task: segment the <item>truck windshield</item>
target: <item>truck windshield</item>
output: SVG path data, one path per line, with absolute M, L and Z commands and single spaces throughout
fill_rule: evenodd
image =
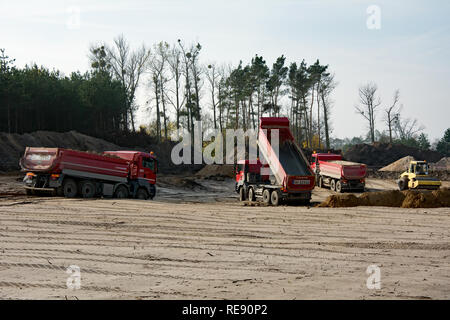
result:
M 143 158 L 143 160 L 142 164 L 144 168 L 148 168 L 152 170 L 153 171 L 155 171 L 155 160 L 151 158 Z

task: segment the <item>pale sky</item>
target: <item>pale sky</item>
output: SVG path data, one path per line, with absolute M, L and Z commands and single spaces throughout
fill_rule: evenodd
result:
M 104 0 L 78 1 L 20 1 L 0 0 L 0 47 L 6 49 L 8 55 L 16 59 L 16 65 L 20 67 L 33 62 L 68 73 L 78 70 L 85 72 L 89 67 L 87 56 L 89 44 L 100 41 L 110 42 L 121 33 L 135 46 L 144 42 L 149 46 L 160 41 L 175 43 L 178 38 L 187 43 L 199 41 L 203 47 L 201 54 L 202 62 L 227 62 L 235 65 L 241 60 L 247 64 L 255 54 L 264 56 L 270 67 L 278 55 L 285 54 L 288 63 L 304 59 L 311 64 L 318 58 L 324 64 L 328 64 L 339 84 L 333 95 L 334 105 L 332 113 L 333 136 L 342 138 L 363 135 L 366 131 L 366 124 L 353 108 L 358 101 L 357 88 L 368 81 L 377 82 L 383 103 L 377 116 L 376 128 L 381 131 L 385 128 L 382 118 L 382 108 L 390 104 L 395 89 L 400 89 L 400 103 L 404 105 L 404 116 L 418 119 L 432 140 L 441 137 L 450 124 L 450 115 L 448 97 L 450 90 L 450 1 L 420 1 L 416 0 L 402 1 L 375 0 L 369 1 L 297 0 L 257 0 L 251 1 L 223 0 L 108 1 Z M 368 29 L 366 22 L 370 15 L 366 11 L 371 4 L 380 7 L 380 29 Z M 143 103 L 147 89 L 142 86 L 138 102 Z M 139 112 L 140 123 L 149 123 L 145 113 Z M 79 26 L 76 22 L 79 11 Z

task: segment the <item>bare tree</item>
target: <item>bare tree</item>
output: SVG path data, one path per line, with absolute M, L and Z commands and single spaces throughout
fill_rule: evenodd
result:
M 330 96 L 332 91 L 334 90 L 338 83 L 334 79 L 334 74 L 326 74 L 321 80 L 320 91 L 320 95 L 322 103 L 323 111 L 323 119 L 325 135 L 326 148 L 329 149 L 330 147 L 330 125 L 329 121 L 330 117 L 330 111 L 332 103 Z
M 374 83 L 368 83 L 359 88 L 359 92 L 360 106 L 355 106 L 357 113 L 361 114 L 369 123 L 369 131 L 372 144 L 375 142 L 375 114 L 376 108 L 380 106 L 381 102 L 380 98 L 377 95 L 378 86 Z
M 207 79 L 210 85 L 211 99 L 211 101 L 213 109 L 213 117 L 214 129 L 217 129 L 217 118 L 216 114 L 217 104 L 216 93 L 219 81 L 219 72 L 215 63 L 210 63 L 205 71 Z
M 120 34 L 114 41 L 114 46 L 105 46 L 105 50 L 107 54 L 107 58 L 114 76 L 121 82 L 124 88 L 126 97 L 126 107 L 131 120 L 132 130 L 135 131 L 135 125 L 134 114 L 138 106 L 138 105 L 134 103 L 136 92 L 142 75 L 145 71 L 147 67 L 147 63 L 150 58 L 151 54 L 150 50 L 146 48 L 144 44 L 135 51 L 131 51 L 128 43 L 124 36 Z
M 395 130 L 397 135 L 400 140 L 405 141 L 416 138 L 418 133 L 424 130 L 424 126 L 419 124 L 417 119 L 414 119 L 408 118 L 402 119 L 399 115 L 397 119 L 395 122 Z
M 160 42 L 154 46 L 155 54 L 149 65 L 151 76 L 151 85 L 153 86 L 156 104 L 156 127 L 158 140 L 162 139 L 161 138 L 161 116 L 163 117 L 164 131 L 164 136 L 166 140 L 168 137 L 167 123 L 168 115 L 166 108 L 166 101 L 165 84 L 169 81 L 165 74 L 168 57 L 169 45 L 165 42 Z
M 393 137 L 392 133 L 394 128 L 393 127 L 395 122 L 398 121 L 401 109 L 401 107 L 397 109 L 397 104 L 399 100 L 399 91 L 398 89 L 394 92 L 393 101 L 393 102 L 391 106 L 385 109 L 385 114 L 386 112 L 385 119 L 386 123 L 388 127 L 389 136 L 389 140 L 391 144 L 393 141 Z
M 181 76 L 182 78 L 182 53 L 179 48 L 174 45 L 171 50 L 167 61 L 169 65 L 171 74 L 174 81 L 174 93 L 175 97 L 174 102 L 168 95 L 167 98 L 170 104 L 175 108 L 176 116 L 176 121 L 177 129 L 181 128 L 180 127 L 180 121 L 181 111 L 183 107 L 186 96 L 180 94 L 182 93 L 181 89 L 182 81 Z

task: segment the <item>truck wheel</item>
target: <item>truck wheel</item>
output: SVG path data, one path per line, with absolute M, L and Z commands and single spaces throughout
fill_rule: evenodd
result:
M 323 188 L 323 178 L 320 176 L 319 175 L 318 182 L 318 186 L 319 188 Z
M 330 187 L 332 191 L 336 191 L 336 181 L 333 179 L 331 179 Z
M 254 189 L 252 188 L 250 188 L 248 192 L 248 198 L 250 202 L 252 202 L 256 200 L 255 193 L 254 194 Z
M 239 201 L 245 201 L 245 191 L 243 187 L 242 186 L 239 190 Z
M 271 204 L 274 206 L 278 206 L 280 202 L 280 196 L 278 192 L 279 191 L 274 190 L 273 192 L 272 190 L 271 197 Z
M 77 184 L 75 180 L 71 179 L 66 179 L 63 186 L 63 190 L 64 196 L 68 198 L 72 198 L 76 197 L 77 193 Z
M 341 193 L 342 191 L 342 185 L 340 180 L 338 180 L 335 185 L 336 192 Z
M 89 181 L 83 181 L 81 184 L 81 194 L 83 198 L 90 198 L 94 197 L 95 193 L 95 185 L 93 182 Z
M 263 202 L 266 204 L 270 204 L 271 198 L 270 191 L 269 189 L 265 189 L 263 192 Z
M 149 198 L 149 194 L 148 194 L 147 190 L 143 189 L 144 188 L 139 188 L 141 189 L 138 189 L 136 196 L 137 199 L 143 200 L 147 200 Z
M 128 190 L 125 186 L 121 185 L 119 186 L 118 186 L 114 194 L 115 197 L 121 199 L 128 198 L 129 194 Z

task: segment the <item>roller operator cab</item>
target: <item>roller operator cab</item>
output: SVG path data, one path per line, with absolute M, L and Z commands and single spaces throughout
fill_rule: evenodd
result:
M 134 151 L 107 151 L 101 154 L 58 148 L 34 148 L 28 147 L 19 163 L 25 175 L 24 182 L 27 194 L 39 194 L 45 192 L 67 197 L 73 197 L 80 196 L 85 198 L 100 197 L 100 196 L 122 198 L 152 199 L 155 195 L 156 187 L 157 160 L 153 153 Z
M 397 181 L 398 186 L 399 190 L 416 189 L 428 189 L 433 190 L 438 189 L 441 185 L 441 181 L 429 175 L 429 167 L 426 161 L 411 161 L 408 167 L 408 170 L 402 173 Z

